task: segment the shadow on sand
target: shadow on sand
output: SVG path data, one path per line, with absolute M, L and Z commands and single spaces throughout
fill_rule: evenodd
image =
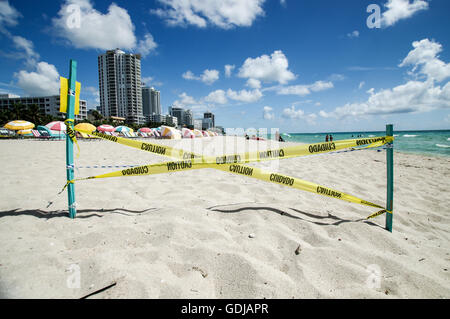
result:
M 297 214 L 294 215 L 291 213 L 278 209 L 272 207 L 260 206 L 247 206 L 236 208 L 225 208 L 228 206 L 237 205 L 235 204 L 231 204 L 229 205 L 224 205 L 207 208 L 209 210 L 224 213 L 238 213 L 244 211 L 254 211 L 261 210 L 268 211 L 284 216 L 294 219 L 300 220 L 322 226 L 338 226 L 344 223 L 356 223 L 363 222 L 369 225 L 382 228 L 381 226 L 369 221 L 365 218 L 355 219 L 344 219 L 331 214 L 329 212 L 327 216 L 322 216 L 309 213 L 296 209 L 292 208 L 289 209 Z M 331 222 L 325 222 L 321 220 L 329 219 L 334 220 Z M 307 217 L 313 219 L 313 220 L 306 219 L 302 217 Z
M 64 217 L 68 218 L 69 214 L 67 210 L 49 211 L 38 209 L 23 210 L 20 208 L 7 211 L 0 211 L 0 218 L 11 216 L 22 216 L 24 215 L 33 216 L 37 218 L 43 218 L 47 219 L 60 217 Z M 156 210 L 156 208 L 151 208 L 143 210 L 130 210 L 122 208 L 116 208 L 114 209 L 91 209 L 77 210 L 76 218 L 81 219 L 94 217 L 98 217 L 100 218 L 104 216 L 104 213 L 108 213 L 119 214 L 127 216 L 132 216 L 138 214 L 142 214 L 151 211 Z

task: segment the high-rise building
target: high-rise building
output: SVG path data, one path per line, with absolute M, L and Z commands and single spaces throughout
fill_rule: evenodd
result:
M 98 60 L 100 101 L 101 113 L 107 117 L 121 117 L 125 118 L 129 121 L 138 124 L 144 124 L 144 119 L 142 105 L 141 72 L 141 55 L 126 53 L 119 49 L 114 50 L 109 50 L 104 54 L 99 55 Z
M 173 117 L 177 118 L 177 124 L 180 126 L 189 126 L 189 127 L 194 125 L 194 121 L 193 114 L 192 110 L 186 109 L 188 110 L 179 107 L 175 107 L 171 106 L 170 108 L 169 106 L 169 115 L 173 116 Z
M 208 119 L 209 118 L 211 119 L 212 127 L 215 127 L 215 118 L 214 114 L 208 111 L 209 112 L 205 112 L 204 115 L 204 119 Z
M 154 115 L 152 114 L 160 115 L 161 113 L 160 95 L 160 91 L 157 90 L 152 87 L 151 88 L 147 87 L 142 87 L 142 98 L 143 112 L 144 116 Z
M 183 124 L 189 127 L 193 126 L 194 125 L 194 121 L 193 114 L 192 110 L 185 110 L 184 117 L 184 122 Z
M 169 115 L 170 115 L 177 118 L 178 125 L 182 125 L 184 124 L 185 116 L 185 111 L 183 108 L 175 107 L 171 106 L 170 108 L 169 106 Z

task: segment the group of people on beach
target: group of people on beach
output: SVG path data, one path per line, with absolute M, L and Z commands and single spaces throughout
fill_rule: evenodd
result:
M 330 134 L 329 136 L 327 133 L 325 140 L 327 142 L 332 142 L 333 140 L 333 136 Z

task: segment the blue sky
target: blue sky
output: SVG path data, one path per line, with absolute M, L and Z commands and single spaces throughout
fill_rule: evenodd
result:
M 116 1 L 91 0 L 39 1 L 39 7 L 28 1 L 0 1 L 0 70 L 0 93 L 12 93 L 21 95 L 58 94 L 58 75 L 67 76 L 70 58 L 78 61 L 78 80 L 83 84 L 82 97 L 88 101 L 88 109 L 97 106 L 98 83 L 97 56 L 107 49 L 119 47 L 128 52 L 142 53 L 142 77 L 146 83 L 160 90 L 163 112 L 171 105 L 193 109 L 196 118 L 208 109 L 216 114 L 216 124 L 228 127 L 280 128 L 283 132 L 312 132 L 370 130 L 383 130 L 386 123 L 393 123 L 398 130 L 450 129 L 450 20 L 447 15 L 450 10 L 450 2 L 446 0 L 397 0 L 365 1 L 237 0 L 200 2 L 194 0 Z M 369 28 L 367 18 L 376 12 L 366 10 L 371 3 L 377 5 L 380 11 L 379 28 Z

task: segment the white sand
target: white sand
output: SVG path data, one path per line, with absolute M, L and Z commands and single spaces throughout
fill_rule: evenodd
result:
M 138 177 L 100 179 L 78 182 L 76 186 L 77 219 L 67 219 L 67 192 L 57 195 L 65 183 L 65 142 L 49 141 L 14 141 L 0 140 L 1 183 L 0 207 L 0 298 L 78 298 L 116 282 L 115 286 L 91 298 L 450 298 L 450 195 L 450 159 L 395 153 L 394 232 L 390 233 L 384 229 L 385 215 L 367 222 L 363 219 L 377 210 L 371 208 L 211 169 Z M 334 155 L 306 157 L 254 165 L 324 185 L 384 205 L 386 196 L 386 174 L 385 153 L 371 150 Z M 76 166 L 99 165 L 149 164 L 168 159 L 106 141 L 80 141 L 81 153 Z M 158 141 L 198 152 L 203 148 L 207 154 L 233 153 L 235 137 L 218 137 L 207 141 Z M 82 177 L 118 170 L 110 169 L 78 169 L 75 176 Z M 246 148 L 265 147 L 265 142 L 245 141 Z

